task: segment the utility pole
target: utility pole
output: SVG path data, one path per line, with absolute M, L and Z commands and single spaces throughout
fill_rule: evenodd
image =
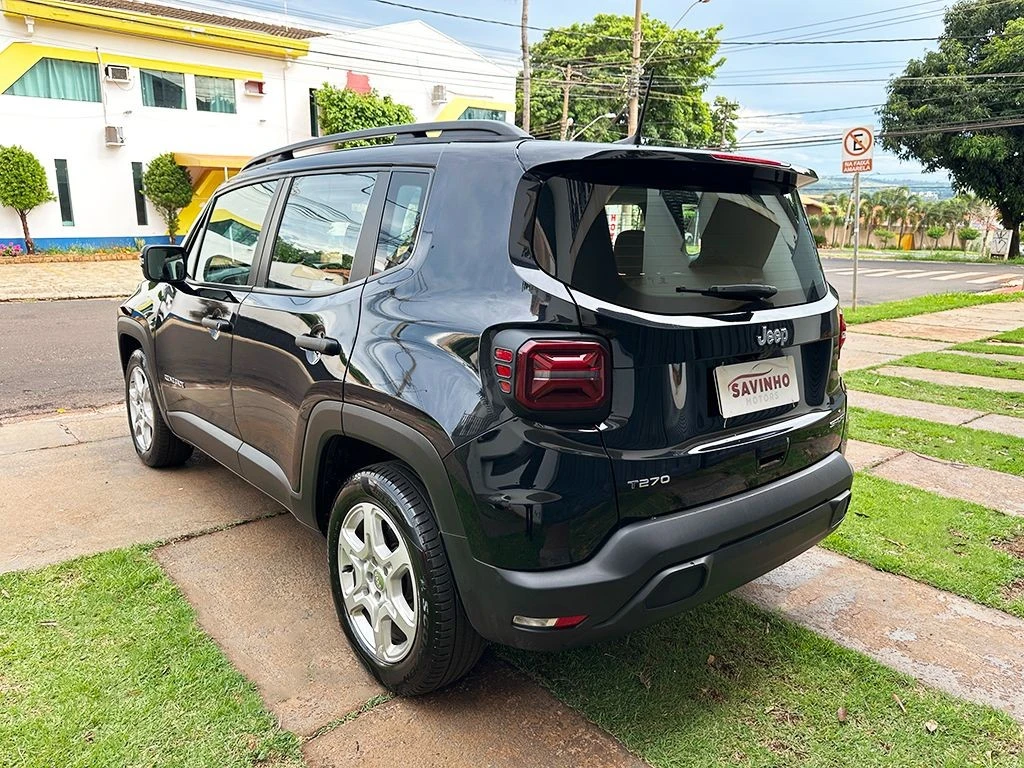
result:
M 634 25 L 632 36 L 632 46 L 631 71 L 628 86 L 628 134 L 632 136 L 636 133 L 638 125 L 639 99 L 640 78 L 642 73 L 640 60 L 641 44 L 642 0 L 635 0 Z
M 567 138 L 569 125 L 569 110 L 570 90 L 572 83 L 572 77 L 573 69 L 571 65 L 566 65 L 564 72 L 562 113 L 560 123 L 560 140 L 564 142 Z
M 529 44 L 528 36 L 529 0 L 522 0 L 521 37 L 523 72 L 523 94 L 522 127 L 525 132 L 530 133 L 530 110 L 531 70 Z

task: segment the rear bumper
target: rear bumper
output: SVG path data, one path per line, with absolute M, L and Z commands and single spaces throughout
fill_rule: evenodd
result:
M 478 632 L 491 641 L 532 650 L 555 650 L 587 644 L 619 636 L 723 594 L 779 566 L 820 541 L 842 522 L 849 504 L 853 470 L 838 451 L 810 467 L 768 485 L 697 508 L 625 526 L 615 532 L 588 561 L 575 566 L 545 571 L 515 571 L 496 567 L 474 560 L 464 537 L 444 536 L 468 617 Z M 728 529 L 711 538 L 723 542 L 712 550 L 694 554 L 693 543 L 709 541 L 709 528 L 724 520 L 745 521 L 740 531 L 758 518 L 781 520 L 750 534 L 736 533 L 730 540 Z M 511 624 L 514 615 L 544 618 L 585 614 L 589 618 L 575 628 L 554 630 L 521 628 Z

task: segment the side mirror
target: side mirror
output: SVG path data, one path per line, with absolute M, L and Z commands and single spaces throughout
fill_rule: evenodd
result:
M 185 277 L 185 251 L 183 247 L 178 245 L 148 245 L 143 248 L 141 256 L 143 272 L 147 280 L 158 282 L 182 282 Z

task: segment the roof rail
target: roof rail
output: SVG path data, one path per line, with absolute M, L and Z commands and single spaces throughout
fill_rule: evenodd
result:
M 390 126 L 331 134 L 302 141 L 254 157 L 243 167 L 243 171 L 263 164 L 293 159 L 298 152 L 359 140 L 395 136 L 394 144 L 461 141 L 474 142 L 491 142 L 514 141 L 533 137 L 513 124 L 495 120 L 455 120 Z

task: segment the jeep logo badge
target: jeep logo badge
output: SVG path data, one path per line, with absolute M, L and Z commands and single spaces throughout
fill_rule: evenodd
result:
M 788 329 L 784 327 L 772 329 L 767 326 L 762 326 L 759 335 L 755 338 L 759 346 L 764 346 L 772 344 L 786 344 L 789 340 L 789 333 Z

